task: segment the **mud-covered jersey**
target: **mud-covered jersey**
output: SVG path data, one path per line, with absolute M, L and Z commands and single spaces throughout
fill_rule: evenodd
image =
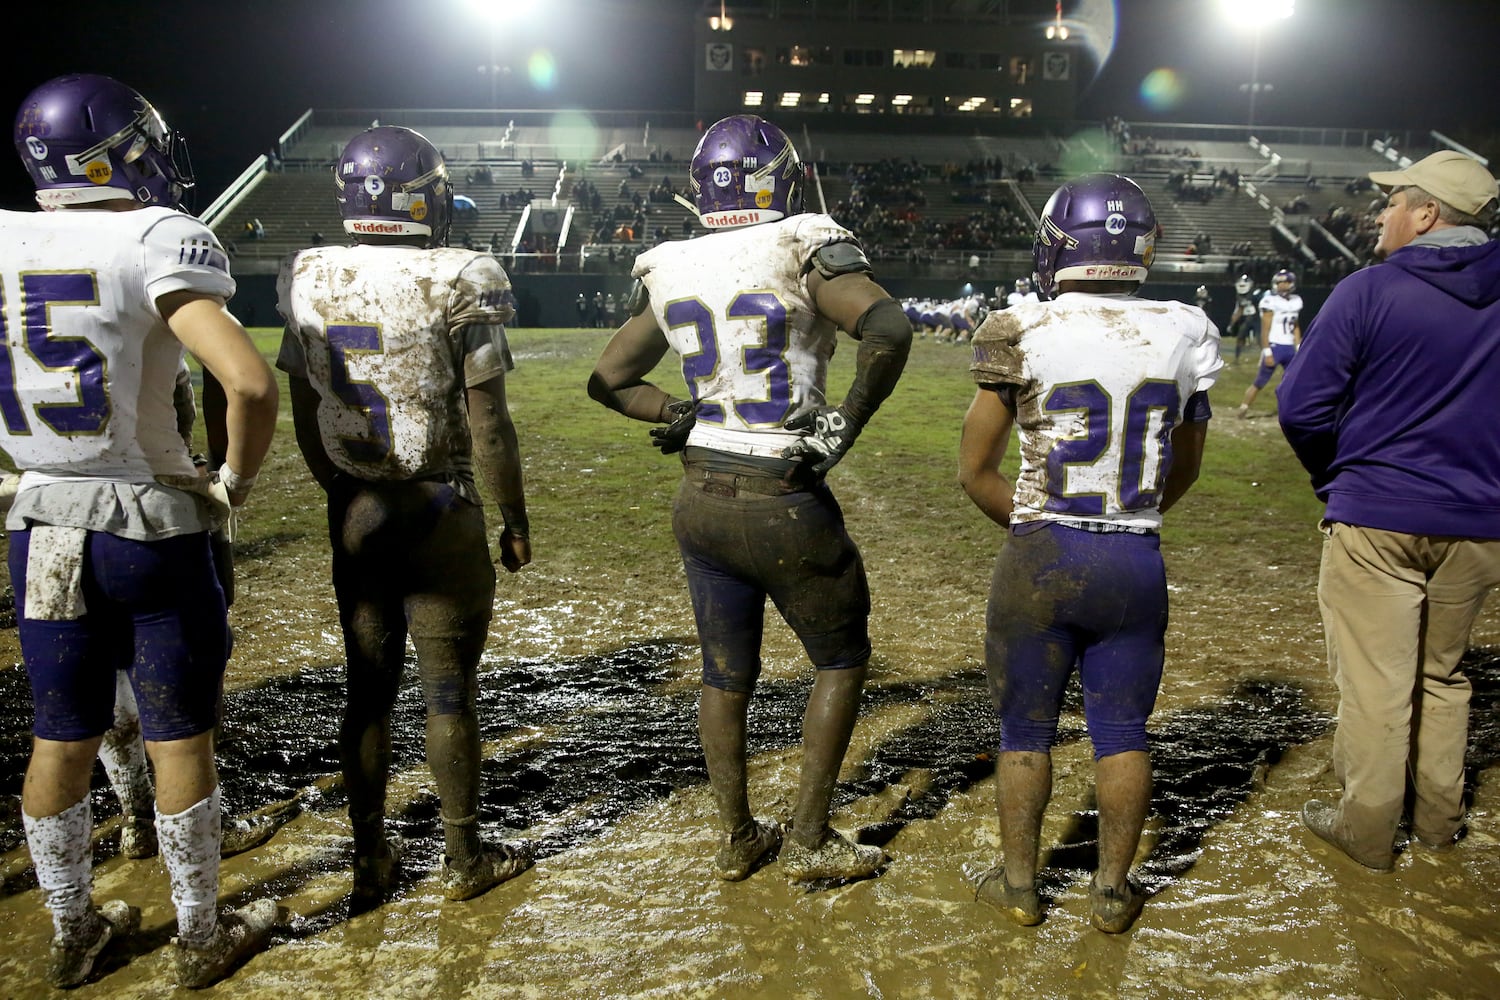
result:
M 1302 304 L 1301 296 L 1295 293 L 1284 296 L 1268 290 L 1260 299 L 1259 308 L 1261 312 L 1272 312 L 1272 318 L 1269 333 L 1269 345 L 1292 345 L 1296 343 L 1295 333 Z
M 1015 486 L 1013 523 L 1036 520 L 1109 522 L 1120 527 L 1154 530 L 1160 526 L 1159 497 L 1170 463 L 1170 432 L 1179 422 L 1207 419 L 1206 393 L 1221 367 L 1218 331 L 1199 308 L 1178 302 L 1072 292 L 1051 301 L 1027 304 L 989 315 L 975 335 L 971 374 L 978 384 L 1013 388 L 1022 462 Z
M 513 314 L 505 299 L 510 280 L 496 258 L 464 249 L 360 245 L 306 249 L 283 263 L 278 280 L 278 309 L 287 325 L 277 365 L 291 375 L 307 379 L 318 394 L 317 423 L 327 456 L 343 471 L 362 480 L 402 480 L 431 476 L 456 476 L 473 500 L 473 471 L 465 389 L 489 380 L 512 367 L 503 325 Z
M 0 445 L 19 468 L 50 477 L 147 484 L 159 477 L 195 475 L 188 449 L 178 431 L 172 396 L 185 351 L 157 310 L 157 299 L 171 292 L 189 291 L 228 299 L 236 290 L 223 249 L 202 221 L 159 206 L 128 211 L 72 210 L 49 212 L 0 212 L 0 299 L 3 303 L 0 360 Z
M 665 243 L 639 256 L 632 273 L 645 283 L 657 324 L 681 359 L 682 375 L 697 406 L 697 418 L 687 445 L 744 455 L 777 457 L 801 435 L 782 429 L 787 419 L 824 402 L 827 367 L 836 345 L 836 328 L 818 313 L 804 283 L 814 251 L 827 244 L 855 240 L 851 233 L 824 214 L 800 214 L 783 220 L 719 232 L 691 240 Z

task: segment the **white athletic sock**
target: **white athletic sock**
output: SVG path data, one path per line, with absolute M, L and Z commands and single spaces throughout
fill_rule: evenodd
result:
M 53 816 L 38 818 L 22 812 L 23 825 L 38 880 L 53 920 L 55 933 L 62 938 L 68 938 L 88 921 L 92 902 L 92 873 L 91 850 L 92 818 L 90 800 L 86 797 L 81 801 Z
M 217 924 L 216 912 L 220 861 L 221 821 L 220 789 L 216 786 L 209 796 L 180 813 L 167 815 L 158 812 L 156 822 L 161 854 L 168 870 L 178 922 L 178 938 L 185 943 L 202 944 L 212 937 Z
M 154 790 L 141 736 L 139 715 L 129 677 L 125 671 L 117 671 L 114 724 L 101 743 L 98 755 L 114 792 L 126 817 L 150 818 L 154 811 Z

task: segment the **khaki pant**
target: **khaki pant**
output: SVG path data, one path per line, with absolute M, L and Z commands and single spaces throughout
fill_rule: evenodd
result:
M 1319 587 L 1331 675 L 1341 692 L 1332 763 L 1345 791 L 1335 829 L 1356 859 L 1375 864 L 1388 863 L 1401 814 L 1408 773 L 1414 788 L 1413 833 L 1431 842 L 1445 841 L 1459 831 L 1463 821 L 1463 770 L 1471 686 L 1458 667 L 1474 621 L 1489 590 L 1500 582 L 1500 541 L 1403 534 L 1340 523 L 1326 524 Z

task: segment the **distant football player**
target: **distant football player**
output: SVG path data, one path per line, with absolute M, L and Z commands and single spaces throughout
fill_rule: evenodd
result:
M 347 657 L 347 702 L 339 743 L 355 849 L 350 913 L 365 912 L 389 898 L 397 871 L 399 840 L 385 836 L 384 811 L 391 751 L 390 715 L 398 693 L 408 634 L 415 649 L 427 709 L 426 754 L 439 792 L 445 843 L 441 889 L 449 900 L 471 899 L 528 868 L 531 860 L 522 848 L 482 843 L 477 816 L 481 748 L 476 710 L 477 670 L 491 621 L 495 582 L 475 465 L 503 526 L 495 540 L 502 567 L 514 573 L 532 559 L 519 449 L 505 398 L 505 372 L 512 367 L 504 326 L 513 314 L 504 297 L 510 281 L 497 260 L 486 253 L 447 247 L 453 194 L 444 160 L 430 141 L 412 129 L 378 125 L 351 139 L 335 167 L 335 189 L 344 227 L 356 245 L 311 248 L 284 262 L 278 281 L 278 309 L 287 324 L 278 365 L 289 374 L 296 438 L 311 473 L 326 492 L 334 584 Z
M 1093 744 L 1099 817 L 1098 866 L 1089 890 L 1093 926 L 1111 934 L 1126 931 L 1141 911 L 1145 892 L 1129 873 L 1150 800 L 1151 770 L 1145 731 L 1163 673 L 1168 594 L 1158 536 L 1162 513 L 1180 499 L 1197 477 L 1210 412 L 1207 391 L 1221 366 L 1218 333 L 1200 309 L 1183 303 L 1135 298 L 1153 257 L 1156 221 L 1148 198 L 1132 180 L 1114 174 L 1091 174 L 1062 185 L 1045 205 L 1033 250 L 1037 283 L 1046 300 L 992 314 L 976 333 L 971 371 L 978 388 L 962 427 L 959 480 L 975 505 L 1009 532 L 995 564 L 989 597 L 985 651 L 990 693 L 1000 721 L 997 794 L 1004 862 L 981 877 L 977 895 L 1025 926 L 1043 918 L 1036 880 L 1041 823 L 1052 789 L 1051 759 L 1066 682 L 1076 668 L 1080 676 L 1087 727 Z M 1014 428 L 1020 433 L 1021 465 L 1015 485 L 998 471 Z
M 6 521 L 21 643 L 33 694 L 35 740 L 22 798 L 23 820 L 37 875 L 55 924 L 47 978 L 54 986 L 73 987 L 89 979 L 102 950 L 137 926 L 139 911 L 120 900 L 92 904 L 89 781 L 93 759 L 113 721 L 118 671 L 129 675 L 147 751 L 156 769 L 155 823 L 178 917 L 173 959 L 179 985 L 206 987 L 265 945 L 278 911 L 274 900 L 258 900 L 221 917 L 217 910 L 221 826 L 220 794 L 212 747 L 229 644 L 225 599 L 210 554 L 209 532 L 249 496 L 274 432 L 278 394 L 272 373 L 241 326 L 223 307 L 235 290 L 224 251 L 203 223 L 175 209 L 192 182 L 175 157 L 181 141 L 140 93 L 106 76 L 59 76 L 30 93 L 17 114 L 13 136 L 44 213 L 0 213 L 0 294 L 5 304 L 4 392 L 0 392 L 0 444 L 25 473 Z M 178 427 L 172 399 L 185 349 L 216 374 L 228 391 L 226 459 L 211 478 L 198 475 Z
M 1033 303 L 1039 301 L 1039 296 L 1033 288 L 1031 279 L 1027 277 L 1019 277 L 1014 284 L 1014 290 L 1007 295 L 1006 302 L 1006 308 L 1012 308 L 1023 303 Z
M 1238 364 L 1245 344 L 1252 340 L 1258 341 L 1261 328 L 1260 312 L 1257 304 L 1261 296 L 1256 292 L 1254 282 L 1248 274 L 1242 274 L 1234 281 L 1235 301 L 1228 332 L 1235 342 L 1234 362 Z
M 804 716 L 802 776 L 779 864 L 791 880 L 867 877 L 886 861 L 880 847 L 854 843 L 828 826 L 830 800 L 854 724 L 871 648 L 868 634 L 869 594 L 862 560 L 824 478 L 849 449 L 900 378 L 913 334 L 902 307 L 872 280 L 868 259 L 853 235 L 823 214 L 800 214 L 804 167 L 784 131 L 755 115 L 735 115 L 707 129 L 690 162 L 690 188 L 707 237 L 665 244 L 638 257 L 627 319 L 607 346 L 590 379 L 589 392 L 597 401 L 632 418 L 662 425 L 650 434 L 663 452 L 682 452 L 685 475 L 674 506 L 673 525 L 686 570 L 703 656 L 699 729 L 723 835 L 713 868 L 723 880 L 742 880 L 775 851 L 783 836 L 778 823 L 753 818 L 746 790 L 746 712 L 759 673 L 764 607 L 768 595 L 801 641 L 817 672 Z M 834 406 L 825 396 L 826 371 L 840 328 L 859 341 L 856 375 L 843 402 Z M 644 379 L 668 350 L 677 352 L 690 399 L 680 400 Z
M 1302 306 L 1301 296 L 1295 292 L 1296 283 L 1295 276 L 1290 270 L 1282 269 L 1273 276 L 1272 289 L 1261 297 L 1259 305 L 1261 320 L 1261 353 L 1260 367 L 1255 379 L 1247 389 L 1237 414 L 1244 419 L 1259 392 L 1270 380 L 1278 367 L 1284 370 L 1300 348 L 1302 332 L 1299 317 Z

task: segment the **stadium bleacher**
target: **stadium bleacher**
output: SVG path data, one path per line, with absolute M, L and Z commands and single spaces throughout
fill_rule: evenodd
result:
M 1055 186 L 1066 176 L 1092 169 L 1115 170 L 1136 178 L 1152 199 L 1162 228 L 1153 279 L 1190 285 L 1229 283 L 1242 270 L 1271 270 L 1288 262 L 1311 274 L 1325 258 L 1334 276 L 1359 262 L 1358 227 L 1342 216 L 1334 220 L 1356 246 L 1344 246 L 1320 222 L 1337 203 L 1351 216 L 1368 212 L 1368 198 L 1344 197 L 1344 183 L 1388 162 L 1374 133 L 1281 130 L 1247 142 L 1226 136 L 1221 126 L 1151 126 L 1128 148 L 1118 148 L 1104 129 L 1087 123 L 1064 135 L 904 134 L 896 145 L 888 132 L 794 128 L 799 149 L 818 172 L 808 192 L 808 208 L 834 213 L 852 192 L 851 178 L 860 166 L 893 159 L 920 166 L 920 204 L 892 206 L 912 218 L 918 233 L 908 242 L 870 238 L 883 279 L 961 283 L 979 276 L 984 284 L 1029 271 L 1029 240 L 991 237 L 990 228 L 973 246 L 964 242 L 965 220 L 986 214 L 1033 223 Z M 703 232 L 689 212 L 674 201 L 647 201 L 631 241 L 615 241 L 617 208 L 635 213 L 630 197 L 618 194 L 620 178 L 641 195 L 665 178 L 677 192 L 686 192 L 688 167 L 699 129 L 667 114 L 657 122 L 562 114 L 526 117 L 452 111 L 310 111 L 281 138 L 278 163 L 259 162 L 204 217 L 233 253 L 237 276 L 273 275 L 281 259 L 298 248 L 344 239 L 329 172 L 347 138 L 374 121 L 403 123 L 421 131 L 444 151 L 458 192 L 474 200 L 478 213 L 457 217 L 450 244 L 495 249 L 518 274 L 592 277 L 596 286 L 623 292 L 634 255 L 661 239 L 687 238 Z M 572 197 L 581 180 L 600 194 L 598 211 Z M 952 179 L 977 164 L 986 165 L 981 178 Z M 513 196 L 523 186 L 534 195 L 523 206 Z M 251 238 L 254 219 L 264 228 L 264 238 Z M 481 164 L 489 176 L 482 181 L 469 176 Z M 1225 184 L 1221 171 L 1243 182 Z

